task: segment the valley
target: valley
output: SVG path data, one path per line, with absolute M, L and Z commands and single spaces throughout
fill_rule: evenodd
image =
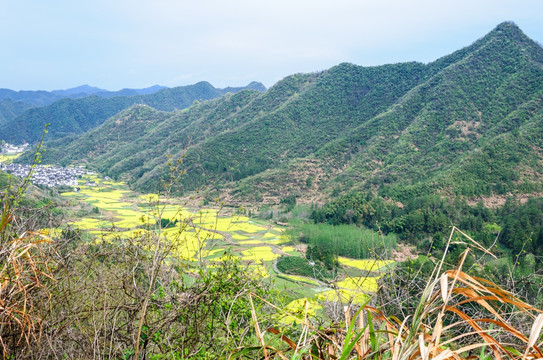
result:
M 69 207 L 77 208 L 83 205 L 91 208 L 89 215 L 67 222 L 66 226 L 73 231 L 81 231 L 87 242 L 121 242 L 127 240 L 147 242 L 152 247 L 152 237 L 164 238 L 172 247 L 168 256 L 173 256 L 199 268 L 212 269 L 227 255 L 236 257 L 263 281 L 273 282 L 275 288 L 280 289 L 293 299 L 284 310 L 291 313 L 299 312 L 305 299 L 316 305 L 316 300 L 358 304 L 366 300 L 368 296 L 376 291 L 380 272 L 394 261 L 370 259 L 360 260 L 339 257 L 343 269 L 338 271 L 337 278 L 320 281 L 313 276 L 305 276 L 285 274 L 277 269 L 277 259 L 281 257 L 295 257 L 310 263 L 298 242 L 285 234 L 285 228 L 268 221 L 248 217 L 243 214 L 224 215 L 225 209 L 219 206 L 191 209 L 179 198 L 156 194 L 139 195 L 129 190 L 124 183 L 104 179 L 95 174 L 81 176 L 76 192 L 64 192 L 60 195 L 70 203 Z M 43 231 L 53 237 L 62 235 L 62 229 L 43 229 Z
M 0 196 L 3 210 L 0 219 L 0 346 L 6 358 L 78 358 L 152 360 L 229 358 L 292 359 L 543 359 L 543 344 L 538 344 L 543 321 L 543 48 L 512 22 L 503 22 L 475 42 L 429 63 L 407 62 L 370 66 L 341 63 L 324 70 L 287 75 L 268 89 L 254 81 L 245 86 L 217 88 L 205 81 L 173 88 L 154 87 L 110 92 L 87 86 L 49 92 L 0 90 L 0 139 L 3 143 L 30 144 L 24 153 L 1 155 Z

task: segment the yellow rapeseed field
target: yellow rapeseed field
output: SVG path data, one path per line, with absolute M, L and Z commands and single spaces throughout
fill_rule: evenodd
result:
M 309 318 L 314 317 L 317 311 L 322 310 L 322 306 L 314 299 L 310 298 L 302 298 L 291 301 L 285 308 L 288 314 L 282 314 L 279 319 L 280 323 L 284 325 L 290 325 L 296 323 L 303 323 L 306 315 L 306 302 L 307 304 L 307 315 Z
M 219 262 L 228 258 L 223 254 L 230 249 L 233 255 L 241 258 L 257 276 L 267 277 L 271 276 L 265 267 L 280 256 L 273 252 L 271 245 L 277 246 L 286 253 L 297 253 L 290 239 L 282 233 L 282 229 L 276 226 L 268 226 L 253 222 L 247 216 L 221 216 L 218 209 L 206 209 L 195 211 L 190 211 L 180 205 L 160 202 L 158 194 L 149 194 L 136 197 L 128 190 L 120 188 L 123 184 L 110 181 L 102 181 L 98 176 L 87 176 L 81 182 L 93 181 L 100 186 L 81 186 L 81 192 L 68 192 L 61 195 L 65 197 L 84 201 L 101 210 L 100 219 L 88 217 L 83 218 L 71 224 L 96 236 L 96 242 L 104 241 L 111 242 L 125 238 L 138 239 L 146 236 L 147 240 L 158 239 L 172 243 L 172 254 L 188 261 L 208 260 L 212 269 Z M 303 319 L 304 302 L 308 300 L 308 316 L 312 316 L 322 308 L 317 302 L 323 300 L 361 303 L 367 300 L 369 295 L 377 290 L 377 278 L 369 277 L 361 278 L 356 277 L 337 282 L 337 289 L 324 291 L 311 298 L 303 298 L 292 301 L 286 308 L 299 316 L 285 315 L 281 318 L 281 323 L 286 324 L 297 322 L 296 318 Z M 339 262 L 343 265 L 367 271 L 378 271 L 393 262 L 374 260 L 358 260 L 340 257 Z M 282 274 L 283 277 L 296 283 L 303 283 L 318 287 L 320 283 L 313 279 L 300 276 Z M 155 226 L 159 218 L 179 221 L 175 226 L 161 229 Z M 238 246 L 225 246 L 222 235 L 205 229 L 229 233 Z M 153 241 L 150 241 L 149 250 L 153 250 Z M 219 242 L 219 247 L 212 247 Z
M 257 233 L 266 230 L 266 228 L 248 223 L 249 222 L 239 222 L 236 217 L 232 218 L 228 217 L 229 218 L 219 218 L 213 219 L 212 223 L 205 223 L 211 228 L 220 231 L 229 232 L 233 232 L 235 231 L 247 233 Z M 196 218 L 193 222 L 201 224 L 203 223 L 198 222 Z
M 378 277 L 352 277 L 336 283 L 337 289 L 330 290 L 317 294 L 316 298 L 321 300 L 334 302 L 339 301 L 343 303 L 351 303 L 360 304 L 366 302 L 370 295 L 378 290 Z
M 18 153 L 16 154 L 6 154 L 0 155 L 0 162 L 5 163 L 10 163 L 15 159 L 19 157 L 23 153 Z
M 378 271 L 389 265 L 394 263 L 394 261 L 388 260 L 383 260 L 361 259 L 352 259 L 344 257 L 337 257 L 340 264 L 368 271 Z
M 282 251 L 288 253 L 295 253 L 296 251 L 294 247 L 292 246 L 285 246 L 281 248 Z
M 279 257 L 277 254 L 273 253 L 272 248 L 268 246 L 259 246 L 257 247 L 251 247 L 246 250 L 242 251 L 243 260 L 251 260 L 260 265 L 262 261 L 272 261 Z

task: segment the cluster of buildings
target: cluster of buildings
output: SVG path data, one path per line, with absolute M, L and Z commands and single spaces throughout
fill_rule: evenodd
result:
M 26 151 L 29 145 L 29 144 L 26 143 L 22 145 L 15 145 L 7 143 L 4 143 L 1 148 L 1 152 L 7 154 L 15 154 L 20 153 Z
M 35 165 L 32 172 L 31 179 L 32 183 L 36 185 L 41 185 L 49 187 L 53 187 L 65 185 L 74 187 L 78 185 L 78 178 L 83 175 L 92 173 L 86 170 L 82 167 L 74 167 L 66 168 L 51 166 Z M 30 169 L 30 165 L 16 164 L 6 164 L 0 163 L 0 170 L 4 171 L 23 178 L 29 174 Z

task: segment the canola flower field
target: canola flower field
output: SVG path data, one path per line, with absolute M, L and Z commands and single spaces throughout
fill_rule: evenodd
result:
M 18 153 L 16 154 L 1 154 L 0 157 L 0 163 L 10 164 L 8 163 L 10 163 L 21 155 L 23 153 Z
M 79 191 L 65 192 L 61 195 L 74 203 L 83 202 L 95 208 L 91 215 L 71 222 L 70 226 L 86 231 L 97 242 L 113 242 L 124 238 L 137 239 L 157 234 L 171 242 L 173 255 L 188 261 L 204 263 L 210 269 L 214 268 L 224 257 L 227 252 L 239 257 L 255 274 L 264 278 L 273 278 L 277 286 L 299 296 L 286 306 L 291 315 L 285 315 L 280 321 L 286 325 L 298 321 L 300 312 L 305 312 L 307 307 L 308 315 L 313 315 L 322 308 L 320 301 L 340 301 L 344 303 L 363 303 L 378 287 L 379 272 L 391 265 L 390 261 L 350 259 L 341 256 L 338 260 L 343 266 L 359 270 L 366 275 L 358 277 L 348 277 L 333 284 L 324 284 L 312 278 L 278 273 L 274 261 L 282 255 L 302 256 L 293 245 L 280 226 L 260 220 L 253 220 L 243 215 L 223 216 L 218 209 L 207 209 L 189 210 L 172 199 L 163 199 L 157 194 L 136 195 L 124 183 L 105 180 L 96 175 L 87 175 L 80 180 Z M 43 230 L 52 236 L 60 234 L 58 229 Z

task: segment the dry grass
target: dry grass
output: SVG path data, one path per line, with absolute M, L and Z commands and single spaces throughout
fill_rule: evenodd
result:
M 54 280 L 48 262 L 49 256 L 45 255 L 43 246 L 51 242 L 48 237 L 38 232 L 26 231 L 19 235 L 16 217 L 12 214 L 9 201 L 4 198 L 4 206 L 0 222 L 0 232 L 1 236 L 0 251 L 0 342 L 4 359 L 9 355 L 10 349 L 19 348 L 24 342 L 27 346 L 32 342 L 39 342 L 42 331 L 42 320 L 40 312 L 44 305 L 42 301 L 47 302 L 48 298 L 44 299 L 43 294 L 47 294 L 47 287 L 44 283 L 48 280 Z M 41 296 L 35 295 L 41 292 Z
M 516 359 L 521 360 L 543 358 L 542 343 L 538 343 L 543 322 L 541 311 L 524 302 L 496 284 L 482 278 L 472 276 L 461 270 L 470 248 L 466 248 L 454 270 L 441 271 L 445 257 L 437 264 L 425 287 L 415 311 L 402 319 L 388 316 L 367 302 L 356 309 L 345 307 L 345 324 L 323 329 L 312 325 L 306 312 L 303 316 L 298 315 L 298 322 L 303 324 L 298 341 L 292 339 L 274 327 L 259 335 L 260 347 L 244 348 L 233 354 L 233 359 L 263 351 L 265 358 L 298 359 L 385 359 L 400 360 L 431 359 L 435 360 L 502 359 Z M 515 327 L 505 319 L 513 316 L 522 316 L 532 319 L 532 327 L 529 333 Z M 482 251 L 487 252 L 467 235 L 453 227 L 447 246 L 453 243 L 453 234 L 461 236 L 465 244 Z M 284 314 L 286 310 L 275 308 Z

